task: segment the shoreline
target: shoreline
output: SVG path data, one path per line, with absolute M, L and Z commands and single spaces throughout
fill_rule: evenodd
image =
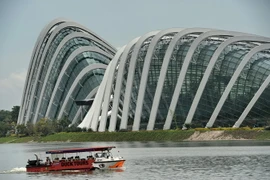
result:
M 208 131 L 204 132 L 196 131 L 187 139 L 184 141 L 207 141 L 224 140 L 249 140 L 251 139 L 247 139 L 240 137 L 241 138 L 236 138 L 234 137 L 230 134 L 226 134 L 225 131 L 218 130 L 220 131 Z
M 198 141 L 215 141 L 238 140 L 270 140 L 270 130 L 258 130 L 254 129 L 244 130 L 222 130 L 218 129 L 214 130 L 199 130 L 193 129 L 191 130 L 165 130 L 147 131 L 113 132 L 63 132 L 46 136 L 35 136 L 19 137 L 13 136 L 0 138 L 0 144 L 7 143 L 34 143 L 57 142 L 106 142 L 133 141 L 171 141 L 178 142 L 183 141 L 187 142 Z
M 0 138 L 0 143 L 29 143 L 52 142 L 94 142 L 131 141 L 174 141 L 176 142 L 183 141 L 187 142 L 192 141 L 213 141 L 236 140 L 270 140 L 270 131 L 266 130 L 256 130 L 252 129 L 246 130 L 222 130 L 218 129 L 214 130 L 200 130 L 192 129 L 190 130 L 171 130 L 141 131 L 119 132 L 63 132 L 50 135 L 46 136 L 33 136 L 19 137 L 13 136 Z

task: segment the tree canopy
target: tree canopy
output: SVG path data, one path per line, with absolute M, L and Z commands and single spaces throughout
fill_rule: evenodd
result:
M 63 118 L 58 120 L 52 120 L 45 118 L 40 119 L 36 124 L 32 124 L 31 122 L 27 122 L 27 124 L 21 124 L 17 125 L 17 121 L 19 114 L 20 106 L 13 106 L 12 110 L 11 111 L 5 110 L 0 110 L 0 137 L 6 136 L 11 134 L 15 134 L 15 133 L 19 136 L 35 136 L 33 135 L 44 136 L 60 132 L 75 132 L 86 131 L 86 129 L 82 129 L 73 124 L 72 126 L 70 120 L 66 117 Z
M 13 106 L 12 110 L 11 111 L 5 110 L 0 110 L 0 136 L 6 136 L 10 131 L 14 131 L 16 126 L 17 121 L 19 113 L 20 106 Z

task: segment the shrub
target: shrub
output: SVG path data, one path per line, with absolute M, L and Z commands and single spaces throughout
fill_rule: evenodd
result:
M 83 130 L 81 128 L 74 125 L 69 126 L 71 127 L 66 128 L 66 132 L 80 132 Z
M 126 129 L 121 129 L 117 132 L 130 132 Z
M 250 130 L 251 128 L 247 126 L 246 127 L 242 127 L 239 129 L 244 130 Z
M 88 128 L 90 129 L 87 129 L 87 132 L 94 132 L 92 128 Z
M 209 131 L 211 129 L 207 128 L 195 128 L 196 131 Z
M 192 128 L 192 124 L 184 124 L 183 126 L 183 130 L 189 129 Z

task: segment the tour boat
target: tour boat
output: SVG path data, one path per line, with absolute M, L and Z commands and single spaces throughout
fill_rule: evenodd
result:
M 115 148 L 115 146 L 108 146 L 104 147 L 79 148 L 61 149 L 46 151 L 46 154 L 50 154 L 51 158 L 47 156 L 44 163 L 35 153 L 36 159 L 34 160 L 28 160 L 28 164 L 26 166 L 26 172 L 47 172 L 58 171 L 71 172 L 90 171 L 96 169 L 110 169 L 119 168 L 123 167 L 125 161 L 122 157 L 118 156 L 113 156 L 111 152 L 110 152 L 112 148 Z M 85 157 L 81 157 L 78 155 L 85 152 L 90 154 L 85 155 Z

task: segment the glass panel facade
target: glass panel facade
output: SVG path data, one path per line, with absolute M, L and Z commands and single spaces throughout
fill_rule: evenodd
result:
M 249 37 L 234 39 L 234 33 L 230 32 L 219 35 L 213 35 L 202 40 L 194 50 L 190 51 L 192 43 L 205 32 L 195 32 L 201 29 L 193 29 L 196 31 L 185 35 L 178 40 L 171 52 L 156 115 L 154 129 L 163 129 L 168 114 L 172 113 L 173 117 L 171 128 L 182 127 L 186 119 L 193 101 L 198 90 L 202 93 L 197 105 L 192 121 L 197 127 L 204 127 L 212 115 L 222 96 L 225 100 L 213 126 L 232 126 L 243 112 L 263 83 L 270 74 L 270 50 L 266 49 L 253 55 L 240 73 L 231 89 L 226 88 L 237 68 L 247 54 L 256 47 L 268 42 L 268 38 L 252 37 L 258 41 L 248 41 Z M 89 111 L 89 106 L 80 108 L 74 101 L 83 100 L 95 89 L 100 85 L 105 73 L 105 69 L 95 69 L 85 73 L 85 68 L 95 64 L 103 64 L 108 65 L 115 53 L 115 49 L 100 38 L 84 29 L 76 24 L 69 23 L 61 28 L 57 28 L 58 25 L 67 22 L 59 21 L 41 33 L 47 33 L 40 36 L 37 48 L 33 51 L 33 58 L 28 73 L 25 93 L 23 99 L 20 123 L 35 122 L 44 117 L 51 119 L 66 117 L 73 122 L 75 118 L 81 121 L 82 117 L 79 113 L 84 116 Z M 149 37 L 142 43 L 137 57 L 132 57 L 135 45 L 129 50 L 124 67 L 123 78 L 121 84 L 120 96 L 118 108 L 118 116 L 122 115 L 124 98 L 131 59 L 136 59 L 134 77 L 132 84 L 132 90 L 128 116 L 128 128 L 133 125 L 141 78 L 145 78 L 146 82 L 139 129 L 146 129 L 149 121 L 161 70 L 170 43 L 177 33 L 169 33 L 160 38 L 154 45 L 153 51 L 149 52 L 149 46 L 154 36 Z M 267 124 L 270 116 L 270 89 L 268 85 L 246 117 L 242 126 L 263 126 Z M 170 112 L 169 108 L 184 61 L 189 51 L 193 53 L 187 69 L 174 112 Z M 199 86 L 211 59 L 216 61 L 212 68 L 204 88 Z M 234 43 L 228 45 L 219 55 L 217 59 L 212 58 L 218 48 L 229 39 L 233 39 Z M 119 56 L 112 83 L 108 86 L 114 94 L 118 73 L 119 61 L 122 55 Z M 144 68 L 147 53 L 152 53 L 147 77 L 142 77 L 142 72 Z M 100 53 L 89 50 L 77 52 L 83 47 L 94 47 L 99 49 Z M 108 105 L 110 111 L 113 105 L 111 100 Z M 99 119 L 91 120 L 98 121 L 92 124 L 98 124 Z M 225 90 L 230 93 L 225 97 Z M 121 122 L 117 121 L 117 129 Z M 148 127 L 153 128 L 150 122 Z M 211 34 L 210 29 L 207 33 Z
M 89 93 L 90 92 L 101 83 L 102 79 L 104 75 L 105 71 L 104 69 L 96 69 L 92 71 L 91 71 L 84 75 L 84 76 L 79 82 L 72 94 L 69 98 L 67 105 L 64 111 L 66 116 L 71 120 L 74 118 L 79 108 L 74 101 L 77 100 L 82 100 L 86 98 Z
M 135 113 L 137 98 L 139 90 L 141 76 L 143 68 L 144 62 L 145 57 L 150 44 L 152 39 L 152 37 L 149 37 L 149 38 L 145 40 L 139 51 L 138 56 L 138 57 L 136 60 L 136 65 L 135 70 L 133 83 L 132 90 L 131 98 L 130 102 L 129 111 L 130 112 L 129 115 L 128 125 L 132 125 L 133 123 Z M 145 120 L 146 120 L 144 116 L 144 115 L 143 115 L 141 123 L 142 122 Z M 143 113 L 144 114 L 146 113 L 146 111 L 147 110 L 143 109 Z
M 97 36 L 90 33 L 79 26 L 73 25 L 62 26 L 62 29 L 56 27 L 65 21 L 60 23 L 56 23 L 47 33 L 43 38 L 41 45 L 34 53 L 36 56 L 31 67 L 33 69 L 33 73 L 27 82 L 30 86 L 25 95 L 24 96 L 26 100 L 23 103 L 24 109 L 22 122 L 26 122 L 26 114 L 30 111 L 30 115 L 27 121 L 34 122 L 38 121 L 40 118 L 44 118 L 47 111 L 49 112 L 49 119 L 55 119 L 69 90 L 74 80 L 84 67 L 94 63 L 100 63 L 108 65 L 111 59 L 101 54 L 88 51 L 82 53 L 76 56 L 72 61 L 61 79 L 60 85 L 56 87 L 55 86 L 63 67 L 70 56 L 76 49 L 85 46 L 93 46 L 99 48 L 102 52 L 110 54 L 113 56 L 115 53 L 114 48 Z M 71 37 L 63 44 L 60 50 L 56 52 L 60 45 L 67 36 L 75 32 L 81 32 L 77 36 Z M 48 110 L 48 107 L 51 100 L 53 98 L 52 108 Z M 96 78 L 98 83 L 102 82 L 99 74 Z M 56 95 L 52 97 L 52 92 L 57 88 Z M 93 88 L 100 85 L 99 84 L 93 83 Z M 83 92 L 88 95 L 90 91 L 83 90 Z M 37 80 L 37 84 L 33 87 L 36 80 Z M 32 101 L 31 106 L 30 105 L 29 101 Z M 36 113 L 38 116 L 34 119 Z M 57 30 L 57 33 L 53 32 Z M 33 91 L 35 87 L 35 93 Z M 49 43 L 49 38 L 51 38 Z
M 171 56 L 166 75 L 162 93 L 159 105 L 159 107 L 158 111 L 162 114 L 163 114 L 163 118 L 160 118 L 155 121 L 158 121 L 160 125 L 155 127 L 156 128 L 162 128 L 169 110 L 170 103 L 172 99 L 172 96 L 174 92 L 180 71 L 187 53 L 189 49 L 192 42 L 194 41 L 195 37 L 187 35 L 179 40 L 176 45 Z M 178 117 L 179 120 L 180 118 L 179 114 L 183 113 L 182 108 L 179 110 L 175 111 L 175 116 L 179 116 Z
M 62 79 L 59 87 L 58 87 L 56 95 L 53 98 L 53 105 L 54 107 L 50 109 L 49 118 L 52 119 L 57 118 L 57 117 L 64 101 L 74 81 L 78 75 L 83 69 L 85 67 L 92 64 L 97 63 L 107 64 L 110 60 L 106 57 L 93 52 L 83 52 L 75 57 L 75 58 L 69 66 Z M 86 96 L 92 90 L 89 90 L 97 86 L 95 85 L 97 84 L 93 84 L 92 88 L 90 88 L 88 90 L 87 94 L 84 95 Z

